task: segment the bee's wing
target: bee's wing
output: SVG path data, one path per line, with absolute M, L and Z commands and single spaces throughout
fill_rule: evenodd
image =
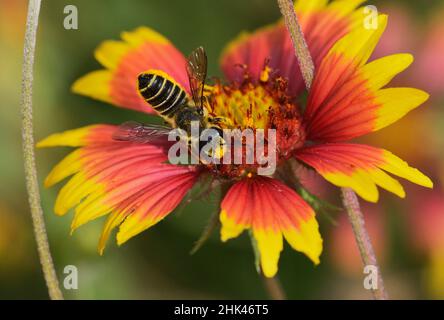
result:
M 205 51 L 203 47 L 199 47 L 193 51 L 188 58 L 187 67 L 187 71 L 189 79 L 193 101 L 197 107 L 202 108 L 203 101 L 203 94 L 206 76 L 207 76 L 207 57 Z
M 171 128 L 165 126 L 155 125 L 147 125 L 133 121 L 129 121 L 124 123 L 119 126 L 117 131 L 113 135 L 113 140 L 124 141 L 130 141 L 140 143 L 150 143 L 163 142 L 167 141 L 168 135 L 171 130 Z

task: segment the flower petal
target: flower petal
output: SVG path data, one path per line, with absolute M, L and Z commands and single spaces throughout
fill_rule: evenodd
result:
M 268 59 L 270 67 L 276 71 L 278 75 L 288 79 L 289 83 L 289 94 L 298 95 L 305 87 L 289 34 L 284 24 L 280 20 L 278 23 L 257 30 L 252 33 L 244 32 L 233 41 L 227 45 L 221 57 L 221 66 L 227 78 L 231 81 L 242 82 L 245 70 L 239 65 L 246 65 L 248 73 L 254 81 L 258 81 Z M 296 1 L 295 8 L 297 13 L 312 56 L 317 67 L 335 42 L 355 27 L 359 16 L 362 20 L 362 13 L 355 10 L 364 0 L 334 1 L 327 5 L 327 0 L 311 0 L 309 1 Z
M 364 145 L 356 144 L 345 144 L 334 143 L 308 147 L 298 151 L 296 158 L 312 167 L 327 180 L 333 184 L 342 187 L 349 187 L 366 200 L 372 202 L 377 202 L 379 195 L 376 185 L 403 198 L 405 194 L 404 190 L 397 180 L 388 175 L 385 171 L 408 180 L 419 185 L 432 188 L 433 184 L 429 178 L 416 169 L 411 167 L 405 162 L 388 151 Z
M 104 41 L 95 51 L 95 57 L 106 69 L 92 72 L 77 80 L 73 85 L 72 90 L 76 93 L 90 97 L 125 108 L 148 113 L 154 112 L 149 106 L 139 95 L 137 91 L 137 78 L 140 73 L 150 69 L 158 69 L 167 73 L 189 91 L 189 83 L 185 67 L 186 63 L 185 57 L 178 51 L 170 41 L 155 31 L 146 27 L 140 27 L 132 31 L 120 34 L 123 41 Z
M 166 149 L 160 145 L 140 144 L 124 141 L 113 140 L 112 135 L 117 130 L 117 126 L 105 125 L 96 125 L 52 135 L 38 144 L 39 147 L 48 147 L 68 145 L 82 147 L 74 151 L 58 164 L 51 172 L 45 182 L 45 186 L 50 186 L 72 175 L 68 182 L 61 189 L 56 200 L 55 211 L 58 215 L 64 215 L 70 209 L 75 207 L 75 216 L 72 223 L 72 230 L 98 217 L 111 213 L 110 217 L 105 225 L 98 250 L 102 252 L 111 230 L 121 224 L 117 239 L 120 244 L 160 221 L 176 207 L 188 191 L 192 188 L 198 177 L 198 171 L 191 167 L 166 164 L 167 156 Z
M 296 12 L 305 14 L 319 11 L 323 9 L 327 6 L 328 2 L 328 0 L 314 0 L 312 1 L 295 1 L 294 7 L 295 7 Z
M 266 277 L 273 277 L 277 272 L 280 253 L 283 248 L 283 236 L 294 249 L 307 255 L 315 264 L 319 264 L 319 257 L 322 251 L 322 242 L 314 212 L 296 192 L 277 180 L 261 176 L 242 180 L 232 186 L 222 201 L 220 219 L 222 224 L 221 235 L 222 242 L 237 237 L 246 229 L 252 229 L 254 237 L 257 243 L 261 258 L 261 267 Z
M 133 213 L 129 214 L 125 220 L 120 226 L 117 236 L 118 245 L 122 244 L 132 237 L 147 229 L 161 220 L 169 213 L 177 207 L 183 198 L 192 187 L 196 180 L 196 173 L 178 166 L 169 166 L 170 172 L 155 180 L 150 181 L 145 190 L 144 199 Z
M 101 136 L 96 132 L 99 130 L 107 131 L 112 130 L 112 126 L 102 125 L 92 125 L 76 129 L 70 130 L 60 133 L 53 134 L 42 140 L 37 143 L 37 148 L 52 147 L 61 146 L 76 147 L 85 146 L 88 142 L 88 137 L 95 136 Z
M 327 142 L 342 142 L 381 129 L 397 121 L 410 111 L 420 105 L 428 99 L 428 94 L 420 90 L 409 88 L 398 88 L 380 89 L 390 82 L 392 78 L 409 66 L 413 60 L 412 56 L 407 54 L 399 54 L 386 57 L 366 64 L 386 26 L 387 16 L 380 15 L 377 29 L 367 29 L 362 26 L 340 40 L 333 47 L 323 61 L 315 77 L 309 96 L 306 110 L 304 114 L 304 121 L 307 133 L 307 139 L 314 141 Z

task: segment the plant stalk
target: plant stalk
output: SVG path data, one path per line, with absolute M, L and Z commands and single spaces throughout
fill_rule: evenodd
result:
M 311 86 L 314 76 L 314 71 L 315 69 L 313 61 L 307 45 L 300 25 L 296 14 L 294 10 L 294 5 L 292 0 L 277 0 L 278 4 L 291 38 L 295 51 L 303 78 L 307 89 L 309 90 Z
M 342 188 L 343 204 L 349 216 L 349 220 L 352 225 L 356 241 L 358 245 L 362 260 L 365 266 L 371 265 L 377 268 L 378 272 L 378 284 L 377 289 L 372 290 L 374 298 L 380 300 L 388 299 L 388 295 L 384 287 L 383 280 L 369 236 L 365 227 L 363 215 L 359 203 L 358 199 L 354 191 L 348 188 Z M 312 59 L 296 14 L 294 8 L 293 0 L 277 0 L 279 7 L 284 18 L 285 23 L 291 37 L 304 81 L 308 90 L 310 89 L 314 76 L 314 64 Z
M 48 289 L 49 297 L 54 300 L 62 300 L 63 296 L 60 289 L 52 258 L 50 251 L 42 207 L 40 197 L 34 150 L 32 97 L 33 95 L 33 72 L 37 31 L 41 0 L 30 0 L 28 4 L 28 9 L 24 45 L 24 54 L 22 72 L 21 114 L 22 118 L 22 137 L 26 185 L 28 196 L 37 248 L 44 276 Z
M 388 300 L 388 295 L 385 289 L 383 279 L 369 235 L 365 227 L 365 223 L 363 214 L 360 208 L 360 205 L 357 197 L 353 190 L 349 188 L 342 188 L 342 197 L 344 206 L 346 210 L 355 235 L 356 240 L 364 266 L 374 266 L 377 271 L 377 285 L 372 290 L 373 297 L 377 300 Z

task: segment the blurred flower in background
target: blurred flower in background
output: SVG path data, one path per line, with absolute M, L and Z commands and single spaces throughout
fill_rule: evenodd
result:
M 380 41 L 376 47 L 373 58 L 379 58 L 384 56 L 401 52 L 413 53 L 416 58 L 416 50 L 417 42 L 421 29 L 418 30 L 418 24 L 414 19 L 409 8 L 398 3 L 393 3 L 387 4 L 385 3 L 377 7 L 380 12 L 383 12 L 389 16 L 389 21 L 386 32 L 382 36 Z M 409 73 L 408 69 L 403 75 Z
M 416 79 L 421 86 L 432 94 L 435 99 L 442 99 L 444 96 L 444 83 L 442 80 L 442 76 L 444 73 L 444 19 L 444 7 L 435 11 L 427 21 L 426 25 L 418 40 L 417 38 L 418 52 L 416 68 L 412 69 L 412 73 L 411 77 Z
M 27 224 L 26 217 L 7 207 L 5 203 L 0 203 L 0 278 L 3 281 L 8 281 L 8 275 L 15 277 L 19 274 L 28 271 L 37 266 L 33 265 L 32 257 L 34 248 L 33 244 L 32 231 Z M 13 251 L 11 246 L 13 243 Z
M 422 274 L 423 288 L 432 298 L 440 299 L 444 299 L 444 204 L 444 192 L 435 189 L 433 193 L 429 193 L 417 192 L 411 200 L 410 204 L 405 209 L 408 215 L 409 220 L 410 242 L 413 248 L 424 254 L 426 260 L 424 269 Z
M 10 45 L 11 46 L 22 49 L 23 40 L 18 36 L 24 34 L 25 26 L 26 10 L 25 10 L 27 2 L 26 0 L 2 0 L 0 3 L 0 37 L 2 40 L 2 46 Z

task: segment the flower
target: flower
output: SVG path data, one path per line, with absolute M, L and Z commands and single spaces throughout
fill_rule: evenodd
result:
M 444 63 L 442 57 L 444 50 L 444 42 L 442 36 L 440 36 L 444 30 L 443 15 L 444 17 L 444 7 L 442 7 L 437 9 L 427 27 L 425 32 L 421 36 L 422 44 L 420 48 L 418 48 L 418 62 L 414 67 L 416 81 L 422 85 L 433 94 L 436 100 L 442 98 L 444 94 L 444 88 L 440 76 L 444 70 Z
M 217 81 L 209 90 L 207 108 L 209 113 L 230 119 L 230 128 L 276 129 L 279 168 L 296 160 L 313 168 L 334 185 L 353 188 L 364 199 L 374 202 L 378 199 L 377 185 L 404 198 L 405 194 L 399 182 L 388 175 L 385 171 L 427 187 L 433 186 L 431 180 L 388 151 L 364 145 L 346 143 L 351 139 L 386 127 L 426 100 L 428 95 L 420 90 L 405 88 L 381 89 L 398 73 L 405 69 L 412 61 L 412 56 L 405 54 L 390 56 L 367 64 L 368 59 L 386 26 L 387 16 L 379 15 L 377 30 L 367 30 L 362 25 L 362 11 L 355 8 L 364 1 L 296 1 L 295 7 L 317 69 L 304 113 L 298 101 L 303 91 L 303 81 L 289 36 L 282 22 L 239 37 L 222 52 L 221 63 L 227 82 Z M 223 241 L 239 236 L 245 229 L 250 229 L 260 256 L 260 266 L 265 276 L 271 277 L 276 274 L 284 237 L 292 248 L 305 254 L 317 265 L 322 251 L 322 241 L 314 211 L 295 190 L 295 186 L 289 184 L 287 171 L 270 177 L 257 175 L 258 165 L 223 165 L 217 170 L 202 163 L 192 166 L 167 164 L 167 145 L 142 144 L 126 141 L 116 141 L 112 137 L 117 128 L 109 125 L 95 125 L 50 136 L 39 143 L 38 147 L 68 146 L 79 147 L 55 167 L 44 182 L 48 187 L 69 176 L 73 176 L 59 192 L 54 211 L 61 216 L 75 206 L 72 230 L 91 220 L 109 214 L 98 246 L 101 253 L 112 230 L 118 226 L 117 241 L 119 245 L 158 222 L 175 209 L 191 188 L 204 176 L 211 175 L 229 187 L 220 205 L 221 237 Z M 72 91 L 122 107 L 148 113 L 154 112 L 138 94 L 136 85 L 138 74 L 149 69 L 161 69 L 189 92 L 190 88 L 185 69 L 186 59 L 166 38 L 151 29 L 143 27 L 122 34 L 122 41 L 104 41 L 95 52 L 95 57 L 105 68 L 86 75 L 74 83 Z

